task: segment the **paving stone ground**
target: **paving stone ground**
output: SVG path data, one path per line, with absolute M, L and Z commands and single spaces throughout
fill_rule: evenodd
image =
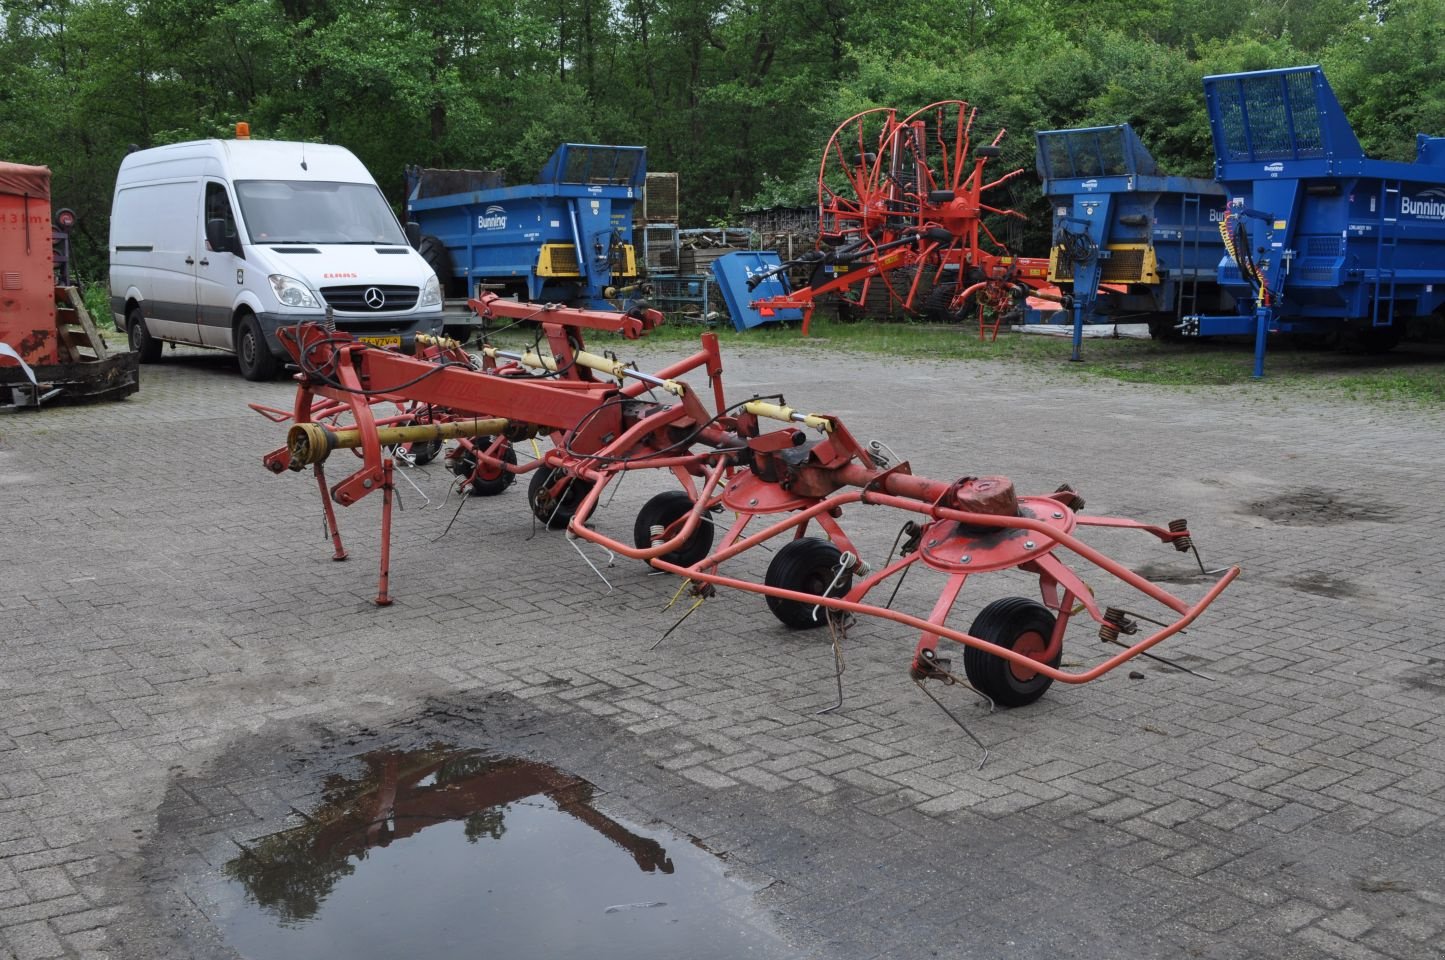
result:
M 606 568 L 610 593 L 561 535 L 533 530 L 521 487 L 456 510 L 438 466 L 411 474 L 432 503 L 403 483 L 393 556 L 394 607 L 374 607 L 378 497 L 340 513 L 352 561 L 330 561 L 313 482 L 263 472 L 259 460 L 285 433 L 245 407 L 252 400 L 287 406 L 289 386 L 243 382 L 227 359 L 190 353 L 143 368 L 142 392 L 124 403 L 0 417 L 0 959 L 232 956 L 210 920 L 205 884 L 236 843 L 272 832 L 319 796 L 323 778 L 368 750 L 437 741 L 540 758 L 595 783 L 609 813 L 697 837 L 746 884 L 746 898 L 808 958 L 1311 958 L 1435 960 L 1445 954 L 1445 640 L 1440 631 L 1445 442 L 1440 413 L 1307 397 L 1261 385 L 1180 390 L 1077 380 L 1056 370 L 851 357 L 814 342 L 789 351 L 737 350 L 725 358 L 732 397 L 784 390 L 791 405 L 841 415 L 858 437 L 884 441 L 928 477 L 1007 473 L 1024 494 L 1073 483 L 1094 513 L 1189 521 L 1207 564 L 1241 563 L 1245 574 L 1195 626 L 1159 649 L 1208 680 L 1144 660 L 1086 686 L 1056 686 L 1035 706 L 992 714 L 953 687 L 934 690 L 992 751 L 981 771 L 978 750 L 906 677 L 914 637 L 889 623 L 859 622 L 846 638 L 845 708 L 819 716 L 835 695 L 827 638 L 783 630 L 756 597 L 728 593 L 708 602 L 654 651 L 679 611 L 663 609 L 676 584 L 629 562 Z M 1140 535 L 1105 533 L 1089 539 L 1190 597 L 1203 589 L 1189 558 Z M 843 520 L 876 565 L 887 551 L 900 519 L 858 507 Z M 660 479 L 626 482 L 599 521 L 623 535 Z M 965 624 L 983 600 L 1030 590 L 1018 575 L 966 589 L 954 619 Z M 1106 651 L 1082 625 L 1070 634 L 1066 665 L 1094 664 Z M 926 614 L 941 581 L 915 575 L 898 604 Z M 632 354 L 656 368 L 683 350 L 643 345 Z M 737 567 L 761 576 L 761 555 Z

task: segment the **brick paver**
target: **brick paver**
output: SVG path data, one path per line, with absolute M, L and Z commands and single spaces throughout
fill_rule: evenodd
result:
M 265 474 L 259 460 L 285 433 L 246 409 L 249 399 L 287 406 L 289 387 L 244 383 L 225 359 L 191 355 L 143 369 L 142 393 L 121 404 L 0 416 L 0 959 L 227 955 L 207 916 L 206 887 L 234 844 L 275 830 L 318 797 L 323 773 L 372 748 L 433 739 L 535 755 L 596 783 L 610 810 L 694 836 L 751 879 L 752 899 L 809 957 L 1435 958 L 1445 954 L 1445 745 L 1445 639 L 1438 630 L 1445 446 L 1440 413 L 1281 394 L 1270 385 L 1184 390 L 1076 381 L 1053 370 L 844 357 L 815 342 L 789 352 L 735 351 L 725 359 L 733 397 L 784 390 L 791 405 L 841 415 L 859 438 L 883 440 L 929 477 L 1006 473 L 1025 494 L 1073 483 L 1094 513 L 1189 519 L 1206 563 L 1242 563 L 1246 573 L 1195 626 L 1160 649 L 1209 680 L 1144 661 L 1084 687 L 1055 687 L 1035 706 L 991 714 L 954 688 L 935 690 L 992 749 L 989 764 L 905 675 L 914 637 L 881 623 L 859 623 L 848 634 L 845 708 L 818 716 L 833 700 L 833 656 L 825 637 L 785 632 L 753 596 L 720 595 L 652 651 L 679 611 L 663 609 L 676 584 L 627 562 L 609 568 L 610 594 L 560 535 L 532 529 L 522 486 L 456 510 L 439 466 L 414 474 L 430 505 L 403 483 L 393 554 L 394 607 L 374 608 L 377 501 L 339 511 L 352 561 L 330 562 L 310 478 Z M 1142 537 L 1103 535 L 1099 544 L 1187 594 L 1201 583 L 1187 558 Z M 898 518 L 859 507 L 844 522 L 878 563 L 892 541 Z M 599 521 L 622 533 L 659 481 L 626 482 Z M 939 582 L 914 575 L 898 603 L 925 613 Z M 1094 663 L 1103 651 L 1081 626 L 1064 659 Z M 682 351 L 643 345 L 632 354 L 654 367 Z M 999 588 L 972 584 L 959 603 L 968 611 Z M 764 556 L 740 564 L 760 576 Z

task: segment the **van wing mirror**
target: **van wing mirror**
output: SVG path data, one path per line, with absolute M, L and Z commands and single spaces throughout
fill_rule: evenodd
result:
M 421 241 L 421 227 L 419 223 L 414 221 L 408 221 L 405 225 L 405 234 L 408 242 L 413 249 L 418 249 Z
M 236 256 L 242 256 L 242 251 L 238 236 L 227 237 L 226 232 L 226 221 L 221 218 L 211 218 L 206 221 L 206 239 L 212 251 L 219 252 L 229 252 Z

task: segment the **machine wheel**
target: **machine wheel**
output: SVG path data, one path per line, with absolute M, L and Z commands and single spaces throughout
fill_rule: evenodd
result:
M 1173 315 L 1164 317 L 1152 318 L 1148 321 L 1149 332 L 1152 339 L 1164 342 L 1181 342 L 1185 337 L 1176 327 Z
M 1055 623 L 1055 616 L 1040 603 L 1026 598 L 1014 597 L 997 600 L 984 607 L 974 620 L 969 632 L 975 636 L 1011 650 L 1031 655 L 1040 655 L 1047 649 Z M 974 647 L 966 647 L 964 654 L 965 673 L 970 683 L 1001 706 L 1011 707 L 1027 705 L 1038 699 L 1053 682 L 1051 678 Z M 1047 664 L 1056 668 L 1061 660 L 1061 649 Z
M 694 502 L 688 493 L 679 490 L 662 492 L 648 500 L 638 513 L 634 527 L 634 543 L 639 549 L 653 546 L 652 531 L 654 527 L 669 528 L 692 510 Z M 714 527 L 705 518 L 681 547 L 660 557 L 665 561 L 684 567 L 690 566 L 707 556 L 711 551 L 714 538 Z
M 437 275 L 444 299 L 453 283 L 453 263 L 449 250 L 440 239 L 432 235 L 423 235 L 418 248 L 419 253 Z
M 1349 330 L 1342 339 L 1342 343 L 1347 351 L 1366 354 L 1379 354 L 1391 351 L 1403 340 L 1400 324 L 1389 327 L 1366 327 Z
M 432 440 L 419 443 L 413 443 L 409 452 L 415 466 L 424 466 L 433 462 L 440 453 L 443 447 L 443 440 Z
M 777 552 L 770 563 L 765 576 L 765 585 L 820 596 L 834 583 L 842 553 L 832 542 L 816 538 L 800 538 L 789 543 Z M 806 629 L 825 625 L 826 619 L 822 612 L 814 619 L 815 604 L 767 596 L 768 607 L 782 623 L 792 629 Z M 841 598 L 852 586 L 851 573 L 846 573 L 828 595 Z
M 161 359 L 163 344 L 150 336 L 145 322 L 143 312 L 138 305 L 131 309 L 126 319 L 129 349 L 138 354 L 140 363 L 154 363 Z
M 941 282 L 932 288 L 925 299 L 921 311 L 925 319 L 934 322 L 957 322 L 957 317 L 949 316 L 949 305 L 957 289 L 957 284 L 952 282 Z
M 515 480 L 516 474 L 506 470 L 498 470 L 496 476 L 474 476 L 478 463 L 478 457 L 470 450 L 463 450 L 457 457 L 452 468 L 456 475 L 463 478 L 473 477 L 469 489 L 471 496 L 495 496 L 506 490 Z M 516 465 L 518 461 L 514 448 L 509 444 L 504 447 L 500 458 L 505 464 Z
M 238 365 L 244 378 L 251 381 L 268 381 L 274 379 L 279 365 L 267 344 L 259 323 L 253 315 L 247 313 L 242 316 L 237 328 L 235 346 Z
M 548 529 L 559 530 L 565 528 L 570 522 L 580 504 L 592 487 L 592 483 L 574 478 L 569 481 L 558 499 L 548 496 L 546 491 L 554 482 L 565 475 L 565 471 L 560 468 L 541 467 L 535 471 L 529 484 L 528 503 L 535 517 L 545 523 Z

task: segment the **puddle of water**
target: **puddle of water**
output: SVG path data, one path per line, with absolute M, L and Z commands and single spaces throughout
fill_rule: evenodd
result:
M 222 869 L 228 880 L 213 891 L 214 917 L 229 945 L 249 960 L 474 956 L 603 960 L 672 955 L 694 958 L 784 957 L 792 954 L 753 909 L 747 889 L 725 876 L 721 862 L 686 839 L 642 831 L 602 814 L 592 805 L 593 787 L 581 779 L 536 762 L 437 747 L 408 753 L 376 752 L 360 757 L 367 771 L 356 779 L 329 779 L 322 803 L 296 827 L 251 842 Z

